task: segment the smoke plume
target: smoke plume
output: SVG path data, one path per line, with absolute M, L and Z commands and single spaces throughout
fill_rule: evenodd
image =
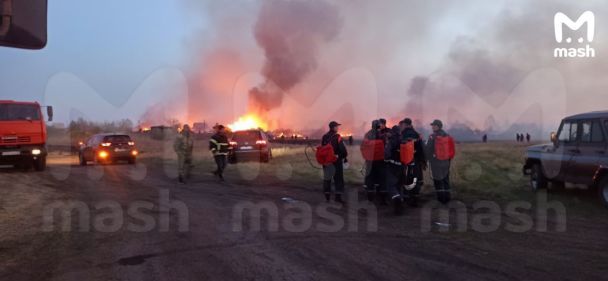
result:
M 262 4 L 254 30 L 254 35 L 257 43 L 263 49 L 265 60 L 261 73 L 267 81 L 261 85 L 250 90 L 251 105 L 267 110 L 275 108 L 281 105 L 283 94 L 290 90 L 304 79 L 318 67 L 317 59 L 319 48 L 335 39 L 339 33 L 341 26 L 338 10 L 336 7 L 321 0 L 294 0 L 290 1 L 280 0 L 267 0 Z

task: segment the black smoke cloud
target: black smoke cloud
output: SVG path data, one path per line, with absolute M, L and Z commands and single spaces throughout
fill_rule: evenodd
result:
M 250 91 L 250 97 L 254 105 L 267 110 L 280 106 L 282 101 L 283 94 L 290 90 L 317 69 L 318 63 L 317 58 L 319 50 L 324 45 L 336 39 L 341 29 L 341 23 L 338 8 L 321 0 L 295 0 L 291 1 L 279 0 L 267 0 L 262 4 L 257 21 L 254 27 L 254 36 L 259 46 L 263 49 L 265 60 L 261 73 L 267 81 Z

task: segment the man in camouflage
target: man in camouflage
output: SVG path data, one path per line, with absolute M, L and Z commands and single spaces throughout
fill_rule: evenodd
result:
M 182 126 L 183 127 L 181 131 L 176 138 L 174 142 L 174 149 L 177 155 L 178 161 L 178 179 L 179 183 L 185 183 L 183 180 L 189 178 L 192 165 L 193 145 L 193 139 L 192 132 L 188 124 Z

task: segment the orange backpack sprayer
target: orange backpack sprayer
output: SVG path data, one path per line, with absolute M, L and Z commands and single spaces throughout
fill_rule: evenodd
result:
M 336 155 L 330 140 L 327 144 L 324 145 L 320 145 L 316 147 L 316 152 L 315 154 L 317 162 L 321 165 L 328 165 L 333 163 L 337 161 L 338 159 L 337 155 Z M 339 135 L 338 138 L 338 144 L 341 140 L 341 138 Z
M 360 147 L 360 150 L 363 157 L 366 161 L 379 161 L 384 160 L 384 142 L 381 140 L 369 140 L 365 139 L 362 143 Z
M 455 144 L 454 140 L 451 136 L 447 135 L 449 136 L 437 136 L 434 143 L 435 149 L 435 157 L 439 160 L 450 160 L 454 158 L 455 154 Z
M 413 162 L 414 160 L 414 154 L 415 150 L 414 145 L 414 140 L 410 140 L 405 143 L 400 144 L 400 157 L 401 163 L 407 165 Z

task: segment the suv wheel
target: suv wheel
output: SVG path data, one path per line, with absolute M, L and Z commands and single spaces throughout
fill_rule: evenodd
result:
M 539 164 L 534 164 L 531 171 L 530 180 L 530 186 L 533 191 L 537 191 L 541 189 L 546 189 L 548 184 L 548 181 L 544 174 L 542 170 L 542 166 Z
M 598 187 L 598 191 L 600 199 L 604 205 L 604 206 L 608 207 L 608 177 L 603 179 Z

